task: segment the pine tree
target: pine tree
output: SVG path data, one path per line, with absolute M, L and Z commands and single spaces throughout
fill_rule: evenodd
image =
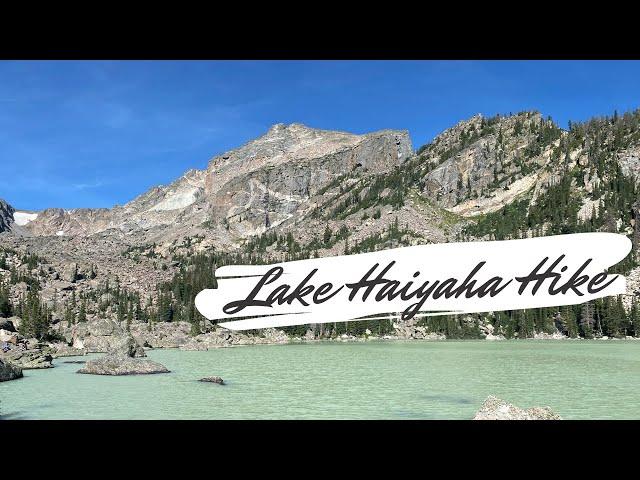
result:
M 13 309 L 9 297 L 9 292 L 8 287 L 5 286 L 3 282 L 0 282 L 0 317 L 11 317 Z
M 77 319 L 78 323 L 83 323 L 87 321 L 86 310 L 86 300 L 87 299 L 83 298 L 78 315 Z

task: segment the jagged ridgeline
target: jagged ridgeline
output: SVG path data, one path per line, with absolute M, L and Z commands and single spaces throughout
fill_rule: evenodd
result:
M 640 111 L 572 123 L 566 131 L 535 111 L 486 118 L 479 114 L 445 131 L 415 151 L 407 132 L 388 130 L 362 135 L 311 129 L 299 124 L 273 126 L 265 135 L 241 147 L 213 158 L 205 171 L 192 170 L 170 185 L 155 188 L 123 206 L 110 209 L 49 210 L 26 213 L 0 201 L 0 230 L 11 230 L 0 238 L 0 245 L 6 246 L 5 268 L 0 264 L 4 287 L 0 292 L 0 308 L 19 308 L 20 301 L 27 305 L 27 293 L 33 289 L 51 317 L 69 324 L 94 316 L 110 317 L 124 324 L 190 321 L 193 335 L 210 326 L 194 308 L 193 299 L 201 289 L 215 287 L 215 268 L 227 264 L 254 264 L 375 251 L 400 246 L 453 241 L 496 240 L 578 232 L 603 231 L 627 234 L 634 242 L 634 253 L 613 269 L 628 275 L 629 295 L 595 301 L 587 305 L 416 320 L 414 327 L 455 338 L 476 338 L 491 333 L 520 338 L 559 331 L 570 336 L 639 336 L 637 299 L 640 276 L 636 261 L 639 235 L 637 194 L 640 171 Z M 318 325 L 316 335 L 399 333 L 403 326 L 387 320 Z M 72 257 L 82 271 L 53 281 Z M 25 265 L 26 254 L 35 254 L 48 259 Z M 290 334 L 305 334 L 307 326 L 288 328 Z M 37 289 L 28 286 L 37 280 Z

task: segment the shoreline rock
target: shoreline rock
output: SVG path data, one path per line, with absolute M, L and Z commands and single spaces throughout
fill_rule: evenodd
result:
M 484 402 L 473 418 L 473 420 L 561 420 L 560 416 L 552 411 L 550 407 L 534 407 L 527 409 L 523 409 L 513 405 L 490 394 Z
M 62 342 L 54 343 L 49 345 L 51 352 L 52 357 L 55 358 L 75 356 L 83 356 L 87 354 L 86 349 L 82 348 L 77 348 L 70 346 Z
M 0 354 L 0 358 L 13 364 L 23 369 L 34 369 L 53 368 L 53 356 L 45 352 L 40 348 L 13 348 L 5 353 Z
M 23 377 L 22 369 L 18 366 L 9 362 L 0 359 L 0 382 L 8 381 Z

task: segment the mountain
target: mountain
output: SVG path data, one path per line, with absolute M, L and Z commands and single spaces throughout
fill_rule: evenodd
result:
M 312 129 L 300 124 L 277 124 L 261 137 L 241 147 L 212 158 L 206 170 L 190 170 L 170 185 L 155 187 L 123 206 L 117 206 L 111 209 L 46 209 L 25 225 L 25 230 L 36 236 L 63 236 L 90 235 L 114 229 L 124 233 L 152 231 L 147 237 L 172 235 L 171 229 L 195 232 L 204 223 L 215 228 L 220 244 L 237 236 L 243 238 L 300 218 L 309 209 L 309 199 L 325 186 L 341 175 L 345 170 L 381 174 L 400 164 L 412 154 L 412 146 L 407 132 L 385 131 L 362 135 Z
M 388 130 L 362 135 L 314 129 L 298 124 L 272 126 L 264 135 L 240 147 L 212 158 L 205 170 L 191 170 L 169 185 L 155 187 L 124 205 L 106 209 L 49 209 L 38 212 L 19 211 L 0 201 L 0 263 L 0 281 L 11 285 L 7 294 L 16 304 L 35 284 L 40 299 L 57 319 L 79 316 L 77 298 L 86 304 L 84 316 L 148 322 L 186 321 L 199 332 L 201 319 L 192 306 L 196 292 L 215 283 L 214 268 L 225 263 L 259 263 L 365 252 L 406 245 L 455 241 L 504 239 L 589 231 L 607 231 L 625 234 L 634 240 L 634 254 L 615 268 L 628 276 L 628 296 L 595 303 L 595 313 L 583 314 L 580 309 L 545 309 L 465 319 L 432 319 L 433 324 L 384 326 L 363 322 L 354 327 L 333 325 L 332 334 L 373 327 L 410 336 L 434 334 L 465 338 L 478 337 L 481 328 L 508 337 L 561 332 L 567 335 L 640 335 L 640 317 L 634 322 L 636 300 L 640 293 L 640 270 L 637 265 L 640 240 L 640 203 L 638 199 L 640 172 L 640 111 L 588 120 L 562 129 L 537 111 L 489 117 L 478 115 L 454 125 L 414 152 L 408 132 Z

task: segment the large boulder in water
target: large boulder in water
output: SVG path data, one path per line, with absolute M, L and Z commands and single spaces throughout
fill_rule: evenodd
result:
M 107 355 L 98 359 L 87 361 L 84 367 L 77 371 L 77 373 L 85 374 L 104 375 L 132 375 L 145 374 L 168 373 L 169 371 L 165 366 L 147 359 L 133 358 L 128 356 L 117 354 L 112 355 Z
M 0 359 L 0 382 L 12 380 L 23 376 L 21 368 L 9 362 L 6 362 Z
M 147 357 L 143 348 L 130 334 L 116 337 L 107 355 L 98 359 L 88 361 L 77 373 L 101 375 L 130 375 L 143 374 L 166 373 L 170 371 L 166 368 L 162 364 L 138 357 Z
M 555 413 L 548 407 L 534 407 L 527 409 L 522 409 L 494 396 L 490 395 L 485 401 L 472 420 L 561 420 L 561 417 Z

